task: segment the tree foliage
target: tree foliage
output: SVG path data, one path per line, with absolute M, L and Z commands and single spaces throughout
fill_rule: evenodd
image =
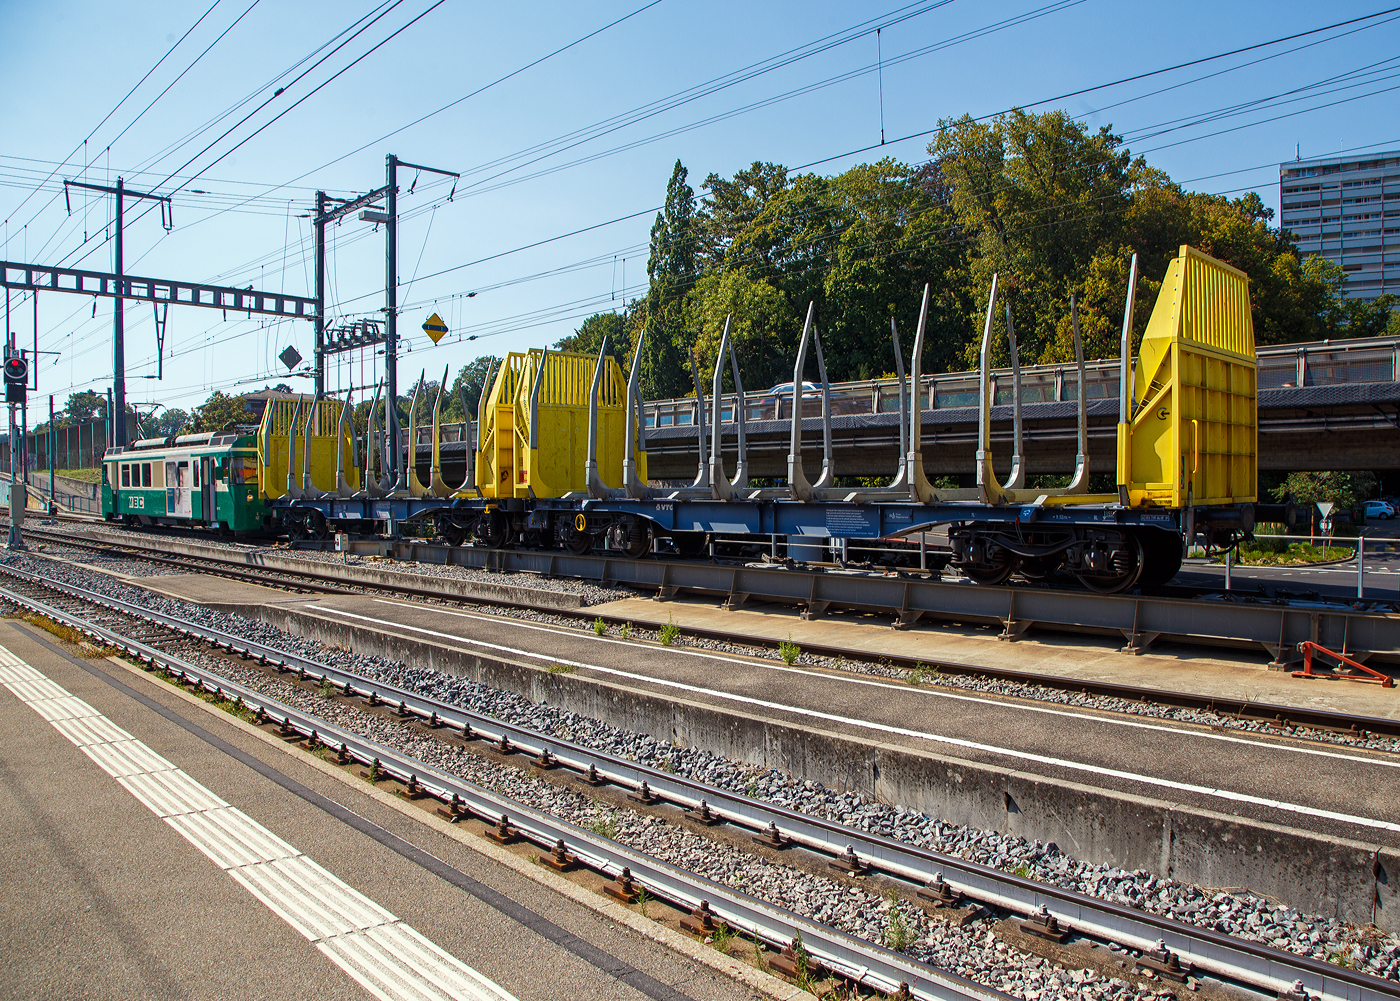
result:
M 188 433 L 221 432 L 235 425 L 249 423 L 253 419 L 246 406 L 243 397 L 227 395 L 221 391 L 216 391 L 209 396 L 205 402 L 194 410 L 188 429 Z
M 106 418 L 108 404 L 105 395 L 90 390 L 70 394 L 62 415 L 56 415 L 56 421 L 59 426 L 71 425 L 83 421 Z
M 930 148 L 931 162 L 917 169 L 890 159 L 855 166 L 837 175 L 792 174 L 781 165 L 757 161 L 728 178 L 707 175 L 698 200 L 684 165 L 677 160 L 651 234 L 648 292 L 621 312 L 592 315 L 557 347 L 596 354 L 605 334 L 623 365 L 644 328 L 643 391 L 650 398 L 693 394 L 692 352 L 707 388 L 727 316 L 747 390 L 788 381 L 809 302 L 814 306 L 830 379 L 851 381 L 895 371 L 890 325 L 895 320 L 907 364 L 925 285 L 930 290 L 923 370 L 949 370 L 976 365 L 992 275 L 999 280 L 996 363 L 1007 361 L 1004 308 L 1010 304 L 1023 363 L 1069 360 L 1073 355 L 1069 298 L 1076 299 L 1087 358 L 1112 357 L 1119 351 L 1131 255 L 1139 257 L 1132 339 L 1141 338 L 1170 261 L 1186 243 L 1241 269 L 1250 276 L 1256 340 L 1261 345 L 1400 332 L 1392 296 L 1366 303 L 1345 298 L 1345 274 L 1322 257 L 1301 258 L 1292 235 L 1272 225 L 1272 213 L 1253 192 L 1237 198 L 1189 191 L 1129 151 L 1110 127 L 1091 130 L 1063 111 L 1032 113 L 1016 110 L 989 122 L 946 119 Z M 817 375 L 813 358 L 804 377 Z
M 1275 499 L 1281 501 L 1290 496 L 1299 503 L 1314 504 L 1321 502 L 1331 502 L 1341 509 L 1353 509 L 1373 495 L 1377 487 L 1376 477 L 1370 472 L 1328 472 L 1292 472 L 1274 491 Z

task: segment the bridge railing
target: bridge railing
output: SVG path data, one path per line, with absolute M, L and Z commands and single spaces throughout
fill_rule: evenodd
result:
M 1400 380 L 1400 337 L 1382 337 L 1258 347 L 1258 389 L 1269 389 L 1354 383 L 1380 383 Z M 832 383 L 831 390 L 833 415 L 898 412 L 898 380 L 891 378 Z M 1021 367 L 1022 403 L 1077 401 L 1078 381 L 1074 363 Z M 936 374 L 921 380 L 920 407 L 926 410 L 976 406 L 979 377 L 977 371 Z M 648 429 L 693 425 L 696 419 L 694 397 L 646 402 L 645 421 Z M 746 420 L 751 421 L 790 419 L 792 411 L 791 388 L 779 392 L 746 390 Z M 1116 359 L 1085 362 L 1086 399 L 1117 399 L 1119 389 L 1119 364 Z M 997 406 L 1013 403 L 1009 368 L 991 374 Z M 820 387 L 814 385 L 803 392 L 803 416 L 819 417 L 821 413 Z M 737 396 L 727 393 L 720 402 L 720 422 L 733 422 Z

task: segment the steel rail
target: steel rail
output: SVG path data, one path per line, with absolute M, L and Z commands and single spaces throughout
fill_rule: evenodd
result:
M 963 584 L 900 574 L 859 573 L 661 559 L 633 559 L 597 554 L 575 555 L 563 552 L 443 546 L 404 541 L 392 547 L 398 559 L 483 569 L 573 577 L 654 589 L 659 595 L 672 596 L 683 591 L 725 596 L 730 608 L 749 600 L 803 606 L 815 615 L 832 606 L 893 615 L 901 628 L 924 618 L 1001 625 L 1005 637 L 1012 640 L 1031 627 L 1121 637 L 1140 651 L 1159 637 L 1203 646 L 1262 648 L 1277 659 L 1287 660 L 1299 641 L 1310 640 L 1337 650 L 1365 650 L 1378 660 L 1400 661 L 1400 613 L 1357 610 L 1340 598 L 1335 604 L 1315 601 L 1290 604 L 1241 594 L 1221 594 L 1213 601 L 1148 594 L 1102 594 L 1067 589 Z
M 827 969 L 865 986 L 891 994 L 905 985 L 912 996 L 937 1001 L 1013 1001 L 1011 996 L 811 920 L 786 909 L 725 886 L 494 793 L 274 699 L 211 671 L 33 598 L 0 588 L 0 593 L 52 620 L 84 632 L 188 683 L 269 717 L 270 721 L 368 766 L 399 782 L 416 784 L 440 802 L 460 804 L 468 814 L 493 825 L 508 818 L 508 825 L 527 840 L 549 850 L 562 842 L 567 850 L 590 868 L 616 877 L 628 868 L 634 881 L 663 899 L 693 910 L 704 905 L 720 920 L 751 932 L 766 943 L 782 948 L 799 934 L 808 952 Z
M 288 588 L 327 594 L 351 594 L 345 588 L 328 585 L 315 578 L 316 582 L 295 583 L 279 579 L 283 577 L 310 576 L 268 568 L 260 573 L 239 569 L 239 564 L 212 560 L 206 557 L 186 556 L 162 556 L 150 550 L 117 542 L 103 542 L 80 536 L 68 536 L 25 529 L 25 535 L 80 549 L 186 569 L 205 574 L 264 585 L 270 583 Z M 219 562 L 219 567 L 209 568 L 209 562 Z
M 940 672 L 971 677 L 987 677 L 1045 688 L 1208 711 L 1224 716 L 1268 723 L 1282 728 L 1298 725 L 1362 737 L 1371 734 L 1400 737 L 1400 719 L 1352 714 L 1322 709 L 1255 702 L 1123 684 L 960 663 L 942 659 L 931 660 L 892 654 L 883 656 L 893 664 L 906 669 L 936 666 Z M 327 573 L 308 561 L 306 568 L 260 567 L 268 572 L 388 592 L 506 607 L 533 607 L 485 595 L 467 597 L 408 584 L 387 584 L 377 581 L 362 581 L 340 573 Z M 155 558 L 156 547 L 143 545 L 147 539 L 106 542 L 84 537 L 28 532 L 58 544 L 100 547 L 130 551 L 138 559 Z M 868 651 L 826 644 L 803 644 L 805 653 L 860 662 L 872 659 Z M 624 616 L 601 614 L 587 607 L 576 609 L 549 607 L 549 612 L 590 622 L 597 617 L 617 626 L 629 620 Z M 733 631 L 687 626 L 686 633 L 699 637 L 732 642 Z M 210 553 L 188 557 L 235 568 L 261 565 Z M 426 548 L 424 543 L 404 543 L 411 552 Z M 747 641 L 755 646 L 776 646 L 753 638 Z M 612 557 L 585 557 L 608 561 Z M 431 547 L 451 552 L 449 547 Z
M 1193 967 L 1254 987 L 1286 994 L 1301 980 L 1310 997 L 1364 1001 L 1400 1000 L 1400 985 L 1341 967 L 1038 882 L 952 856 L 887 839 L 842 824 L 813 817 L 655 769 L 326 665 L 314 660 L 1 564 L 0 571 L 49 589 L 169 628 L 235 653 L 261 660 L 313 680 L 329 681 L 344 694 L 371 696 L 423 721 L 434 719 L 467 734 L 499 742 L 503 736 L 514 749 L 540 756 L 545 750 L 562 765 L 587 774 L 591 768 L 607 781 L 640 791 L 644 783 L 651 794 L 680 807 L 698 808 L 702 802 L 725 821 L 757 831 L 778 830 L 784 838 L 827 857 L 844 856 L 852 848 L 876 870 L 920 885 L 941 879 L 973 900 L 1024 915 L 1050 913 L 1061 926 L 1099 940 L 1115 942 L 1143 950 L 1155 950 L 1159 941 Z M 119 638 L 114 644 L 122 648 L 129 642 Z

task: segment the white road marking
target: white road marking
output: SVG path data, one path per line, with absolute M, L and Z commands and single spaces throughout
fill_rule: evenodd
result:
M 517 1001 L 511 994 L 431 942 L 400 919 L 311 860 L 282 839 L 225 801 L 88 705 L 0 645 L 0 683 L 52 725 L 147 807 L 305 938 L 375 997 L 385 1001 Z
M 1281 743 L 1265 743 L 1260 740 L 1125 718 L 1118 714 L 1091 715 L 1055 707 L 1016 703 L 937 688 L 913 688 L 884 679 L 868 679 L 781 665 L 755 660 L 735 658 L 703 651 L 674 648 L 669 653 L 734 664 L 739 663 L 774 672 L 815 677 L 847 684 L 899 690 L 902 694 L 964 702 L 1136 729 L 1167 733 L 1186 737 L 1247 745 L 1253 747 L 1267 746 L 1268 750 L 1344 760 L 1350 762 L 1400 769 L 1400 757 L 1385 758 Z M 544 632 L 573 639 L 581 638 L 575 631 L 529 623 L 507 622 L 511 627 Z M 482 616 L 434 608 L 433 613 L 496 623 L 501 623 L 500 617 Z M 386 599 L 373 599 L 378 603 L 420 610 L 423 606 Z M 558 659 L 499 645 L 500 650 L 524 654 L 533 658 L 553 661 Z M 437 634 L 491 648 L 493 644 L 453 634 Z M 637 644 L 603 638 L 588 639 L 589 643 L 602 642 L 635 648 Z M 310 607 L 339 615 L 354 615 L 326 606 Z M 405 628 L 417 628 L 397 623 L 390 623 Z
M 1400 833 L 1400 824 L 1217 788 L 1166 779 L 958 738 L 863 720 L 648 676 L 580 661 L 554 657 L 461 636 L 324 607 L 321 609 L 346 617 L 407 630 L 452 641 L 598 672 L 693 693 L 875 731 L 916 738 L 1106 777 L 1110 777 L 1181 792 L 1185 792 L 1307 816 L 1316 817 Z

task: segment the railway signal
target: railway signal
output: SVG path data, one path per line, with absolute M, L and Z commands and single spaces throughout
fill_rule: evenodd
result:
M 3 369 L 6 395 L 6 402 L 10 404 L 22 404 L 26 402 L 26 393 L 29 376 L 29 365 L 27 360 L 19 355 L 13 355 L 5 361 Z

